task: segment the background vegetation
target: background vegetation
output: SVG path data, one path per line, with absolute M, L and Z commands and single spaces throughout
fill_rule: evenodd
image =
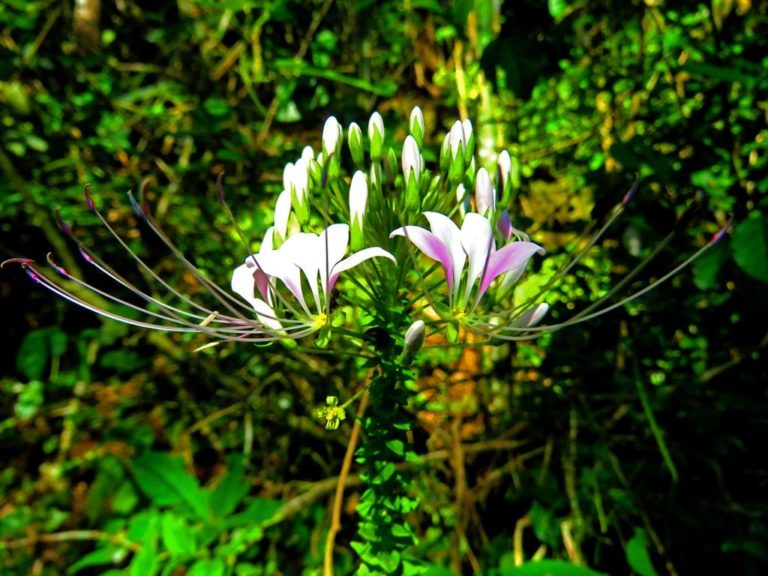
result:
M 472 118 L 485 158 L 508 146 L 517 162 L 514 222 L 547 247 L 554 266 L 586 223 L 600 221 L 638 175 L 641 189 L 608 238 L 552 297 L 556 315 L 584 306 L 659 247 L 659 255 L 638 278 L 656 277 L 702 245 L 733 215 L 732 234 L 668 285 L 612 314 L 528 345 L 428 351 L 420 368 L 414 492 L 422 501 L 413 518 L 431 575 L 464 574 L 762 574 L 768 572 L 766 346 L 768 338 L 767 2 L 746 0 L 678 1 L 484 1 L 250 0 L 102 1 L 3 0 L 0 10 L 0 259 L 26 255 L 41 261 L 51 249 L 69 270 L 92 275 L 56 227 L 53 208 L 120 271 L 131 263 L 83 204 L 82 187 L 86 182 L 113 224 L 174 283 L 195 289 L 178 265 L 138 224 L 123 193 L 150 178 L 146 199 L 168 233 L 210 276 L 225 285 L 243 254 L 214 194 L 215 175 L 226 171 L 228 199 L 241 227 L 256 236 L 267 227 L 284 166 L 308 143 L 317 148 L 325 116 L 364 123 L 374 108 L 384 114 L 392 144 L 402 137 L 411 106 L 422 106 L 433 146 L 458 116 Z M 321 573 L 331 503 L 352 424 L 327 433 L 313 415 L 328 393 L 348 398 L 363 378 L 350 361 L 299 349 L 226 346 L 192 354 L 204 340 L 145 332 L 101 320 L 36 288 L 14 267 L 1 272 L 0 401 L 0 571 L 5 574 L 258 575 Z M 352 467 L 334 556 L 337 574 L 351 573 L 359 478 Z

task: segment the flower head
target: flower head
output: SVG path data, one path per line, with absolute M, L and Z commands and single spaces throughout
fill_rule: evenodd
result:
M 371 258 L 383 257 L 397 262 L 391 254 L 379 247 L 372 247 L 361 250 L 345 258 L 349 242 L 349 226 L 345 224 L 332 224 L 320 234 L 300 232 L 290 237 L 277 249 L 250 255 L 232 274 L 232 289 L 252 305 L 257 315 L 263 314 L 266 308 L 273 310 L 269 317 L 277 319 L 280 300 L 285 311 L 290 311 L 295 320 L 302 318 L 308 321 L 306 325 L 316 330 L 326 326 L 329 321 L 331 294 L 341 273 L 354 267 Z M 301 307 L 297 308 L 280 296 L 278 279 Z M 305 292 L 305 286 L 309 287 L 309 296 Z
M 446 215 L 435 212 L 425 212 L 424 215 L 430 223 L 430 230 L 415 226 L 404 226 L 393 231 L 390 236 L 404 236 L 428 257 L 440 263 L 445 273 L 449 302 L 453 312 L 465 312 L 467 308 L 474 309 L 493 281 L 501 275 L 506 274 L 515 281 L 522 275 L 529 260 L 536 253 L 543 254 L 544 250 L 539 245 L 524 241 L 509 243 L 497 251 L 490 221 L 482 215 L 472 212 L 465 214 L 461 229 Z M 471 304 L 469 299 L 474 289 L 475 296 Z

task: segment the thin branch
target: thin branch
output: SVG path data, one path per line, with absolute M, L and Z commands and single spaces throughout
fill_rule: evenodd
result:
M 341 527 L 341 512 L 345 486 L 351 466 L 361 426 L 361 422 L 367 405 L 369 394 L 366 388 L 359 405 L 355 422 L 353 426 L 340 473 L 337 479 L 334 500 L 331 523 L 327 536 L 325 550 L 323 572 L 324 576 L 333 576 L 333 553 L 335 538 Z

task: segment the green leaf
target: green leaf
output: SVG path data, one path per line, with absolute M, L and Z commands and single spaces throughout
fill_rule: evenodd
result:
M 134 476 L 139 487 L 154 503 L 160 506 L 170 506 L 185 505 L 193 511 L 201 520 L 209 520 L 209 510 L 208 493 L 201 488 L 196 479 L 185 472 L 181 459 L 165 453 L 153 452 L 147 452 L 135 458 L 132 463 Z
M 603 573 L 597 572 L 586 567 L 574 565 L 564 561 L 558 560 L 540 560 L 542 561 L 526 563 L 518 567 L 502 568 L 497 571 L 497 576 L 608 576 Z
M 66 349 L 67 339 L 67 334 L 51 326 L 30 331 L 23 339 L 16 357 L 16 368 L 30 380 L 37 380 L 41 379 L 50 359 L 60 357 Z
M 394 439 L 386 442 L 387 448 L 396 455 L 403 457 L 405 449 L 405 444 L 402 440 L 398 439 Z
M 717 284 L 717 279 L 722 266 L 727 260 L 730 254 L 729 242 L 723 239 L 704 253 L 694 262 L 693 269 L 694 282 L 699 289 L 704 290 L 709 290 L 715 288 Z
M 182 557 L 194 554 L 196 550 L 195 534 L 191 528 L 183 518 L 171 512 L 167 512 L 162 516 L 161 527 L 161 533 L 164 545 L 173 557 Z
M 107 454 L 99 463 L 97 474 L 89 492 L 86 505 L 86 515 L 91 524 L 95 524 L 106 510 L 106 503 L 120 485 L 120 482 L 125 474 L 125 470 L 119 459 L 112 455 Z
M 647 549 L 647 542 L 644 530 L 635 527 L 634 535 L 629 541 L 626 548 L 626 554 L 628 563 L 634 572 L 642 576 L 657 576 Z
M 257 525 L 262 524 L 273 518 L 283 505 L 280 501 L 261 498 L 254 498 L 243 512 L 229 517 L 225 523 L 227 527 L 233 527 L 250 524 Z
M 548 9 L 550 14 L 557 23 L 566 15 L 568 6 L 566 0 L 548 0 Z
M 129 568 L 129 576 L 152 576 L 158 571 L 158 558 L 154 541 L 147 541 L 134 557 Z
M 193 564 L 189 571 L 186 572 L 186 576 L 223 576 L 225 569 L 225 565 L 222 559 L 214 558 L 216 559 L 203 559 L 199 560 Z
M 71 575 L 75 574 L 85 568 L 96 566 L 101 566 L 113 564 L 125 556 L 125 550 L 117 548 L 113 545 L 109 545 L 100 548 L 85 555 L 67 569 L 67 574 Z
M 732 240 L 733 257 L 738 266 L 748 275 L 760 281 L 768 283 L 768 217 L 761 215 L 741 222 L 734 229 Z
M 217 517 L 222 518 L 232 513 L 250 490 L 250 485 L 244 481 L 244 469 L 241 457 L 236 457 L 231 459 L 229 470 L 211 495 L 210 499 L 211 509 Z
M 530 512 L 533 531 L 537 538 L 542 542 L 554 547 L 559 540 L 560 532 L 552 510 L 543 506 L 537 502 L 534 502 Z

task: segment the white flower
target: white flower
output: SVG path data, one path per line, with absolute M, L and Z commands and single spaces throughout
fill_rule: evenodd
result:
M 232 288 L 252 305 L 258 315 L 264 315 L 279 323 L 273 306 L 269 305 L 276 297 L 276 280 L 280 281 L 295 298 L 310 321 L 304 324 L 304 328 L 319 329 L 327 325 L 330 308 L 330 296 L 341 273 L 371 258 L 384 257 L 396 263 L 395 258 L 388 252 L 378 247 L 372 247 L 356 252 L 345 258 L 349 242 L 349 226 L 345 224 L 332 224 L 320 234 L 299 232 L 287 239 L 278 249 L 249 256 L 233 273 Z M 264 291 L 261 282 L 261 273 L 268 278 L 268 288 Z M 304 285 L 309 287 L 311 299 L 304 292 Z M 313 303 L 315 312 L 310 311 Z M 261 298 L 256 296 L 257 289 Z M 267 307 L 272 312 L 266 313 Z

